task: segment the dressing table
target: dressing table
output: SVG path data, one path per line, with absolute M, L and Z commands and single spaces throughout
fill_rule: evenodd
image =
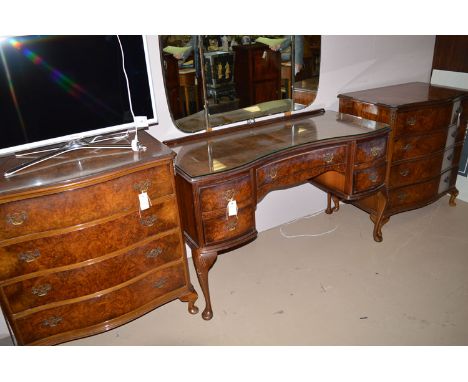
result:
M 378 202 L 373 218 L 375 224 L 373 234 L 376 241 L 382 241 L 381 229 L 382 217 L 387 201 L 386 193 L 382 191 L 385 180 L 389 126 L 385 124 L 340 113 L 326 111 L 322 109 L 229 129 L 219 130 L 166 142 L 177 154 L 175 162 L 176 186 L 185 240 L 191 248 L 197 275 L 207 304 L 201 316 L 207 321 L 213 316 L 209 290 L 208 273 L 220 253 L 228 251 L 254 240 L 257 235 L 255 220 L 256 205 L 271 191 L 293 187 L 309 182 L 328 192 L 329 196 L 327 212 L 331 213 L 331 195 L 347 202 L 375 195 Z

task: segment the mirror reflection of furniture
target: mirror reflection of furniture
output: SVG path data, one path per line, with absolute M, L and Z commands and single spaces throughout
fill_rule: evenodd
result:
M 279 51 L 274 51 L 264 44 L 257 43 L 249 45 L 238 45 L 233 48 L 235 53 L 236 61 L 235 67 L 236 91 L 239 98 L 239 106 L 242 108 L 248 107 L 263 102 L 281 99 L 281 55 Z
M 191 114 L 190 106 L 191 104 L 191 100 L 193 99 L 195 103 L 196 110 L 200 109 L 199 108 L 199 104 L 197 84 L 196 77 L 195 68 L 183 68 L 179 70 L 179 84 L 183 91 L 183 97 L 185 109 L 185 115 Z
M 320 59 L 320 36 L 249 36 L 218 35 L 214 36 L 160 36 L 161 51 L 190 51 L 191 55 L 173 55 L 180 69 L 176 76 L 169 78 L 171 72 L 164 70 L 164 77 L 169 106 L 176 126 L 184 132 L 195 132 L 209 129 L 213 127 L 244 121 L 252 121 L 259 117 L 293 111 L 307 107 L 315 98 L 318 86 Z M 186 83 L 182 86 L 184 71 L 192 70 L 195 83 Z M 176 99 L 173 81 L 178 81 L 178 105 Z M 301 66 L 295 65 L 300 50 Z

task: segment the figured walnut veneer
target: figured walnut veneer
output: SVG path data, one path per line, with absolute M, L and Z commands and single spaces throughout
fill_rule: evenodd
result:
M 180 224 L 172 161 L 175 154 L 143 131 L 139 137 L 146 150 L 139 153 L 120 150 L 68 153 L 53 164 L 45 163 L 8 179 L 0 178 L 0 302 L 8 324 L 18 344 L 54 344 L 105 331 L 134 319 L 163 304 L 176 298 L 189 303 L 189 313 L 196 313 L 198 309 L 194 306 L 197 296 L 190 282 Z M 151 201 L 151 207 L 140 212 L 138 195 L 146 191 Z M 8 157 L 0 159 L 0 171 L 9 168 L 19 159 Z
M 455 205 L 455 199 L 458 193 L 455 185 L 461 152 L 466 132 L 468 113 L 468 92 L 460 89 L 456 89 L 415 82 L 353 92 L 339 95 L 340 104 L 339 108 L 341 112 L 389 124 L 392 128 L 387 165 L 387 177 L 384 190 L 390 200 L 383 211 L 385 223 L 394 214 L 422 207 L 435 201 L 447 194 L 451 195 L 450 205 Z M 352 202 L 371 214 L 371 220 L 378 210 L 379 200 L 374 196 Z

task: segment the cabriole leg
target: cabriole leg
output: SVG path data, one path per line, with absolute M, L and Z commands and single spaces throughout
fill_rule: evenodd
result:
M 213 252 L 205 253 L 198 249 L 192 251 L 194 264 L 199 282 L 205 299 L 205 308 L 202 314 L 202 318 L 206 320 L 210 320 L 213 316 L 213 312 L 212 310 L 209 289 L 208 276 L 208 272 L 215 262 L 217 258 L 217 252 Z
M 189 313 L 193 314 L 197 314 L 199 310 L 197 306 L 195 306 L 195 303 L 198 298 L 198 295 L 191 284 L 190 284 L 189 288 L 190 292 L 185 295 L 182 296 L 178 299 L 183 302 L 188 302 L 188 309 Z

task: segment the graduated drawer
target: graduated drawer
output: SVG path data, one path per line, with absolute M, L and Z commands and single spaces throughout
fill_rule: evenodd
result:
M 166 263 L 182 259 L 182 248 L 178 233 L 174 233 L 159 239 L 155 240 L 114 257 L 77 268 L 33 278 L 7 285 L 2 288 L 11 312 L 16 313 L 35 307 L 63 300 L 71 299 L 92 294 L 116 286 Z
M 448 127 L 451 121 L 453 104 L 448 104 L 442 105 L 410 111 L 398 112 L 395 125 L 395 136 L 417 133 L 427 132 Z
M 372 139 L 357 143 L 356 151 L 355 164 L 370 162 L 378 159 L 385 158 L 387 145 L 387 136 Z
M 414 161 L 407 161 L 391 167 L 390 174 L 389 187 L 393 188 L 414 183 L 423 180 L 437 176 L 441 171 L 442 162 L 444 155 L 444 151 L 438 154 L 429 158 L 424 158 Z
M 222 208 L 226 208 L 229 201 L 232 200 L 236 200 L 238 204 L 244 201 L 250 201 L 252 198 L 252 184 L 250 175 L 244 175 L 233 180 L 224 182 L 211 186 L 200 188 L 200 203 L 202 212 L 217 210 Z
M 358 193 L 371 190 L 376 188 L 382 185 L 385 180 L 385 176 L 386 164 L 382 163 L 381 165 L 374 167 L 368 168 L 361 170 L 355 170 L 353 176 L 353 192 Z
M 447 139 L 447 130 L 442 130 L 431 134 L 419 136 L 407 137 L 402 137 L 394 141 L 393 149 L 392 162 L 408 159 L 422 157 L 443 149 L 445 147 Z
M 134 212 L 114 220 L 54 236 L 46 237 L 5 246 L 0 248 L 0 282 L 6 279 L 38 271 L 76 263 L 99 257 L 111 252 L 125 248 L 150 236 L 170 230 L 178 227 L 178 220 L 175 197 L 155 204 L 148 210 L 144 210 L 141 214 Z
M 314 168 L 334 165 L 344 163 L 346 158 L 346 145 L 341 145 L 313 151 L 305 154 L 301 154 L 271 163 L 261 167 L 256 170 L 257 188 L 260 188 L 271 183 L 281 183 L 282 178 L 289 177 L 295 173 L 304 173 L 304 181 L 317 174 Z M 306 176 L 308 171 L 310 172 L 310 176 Z
M 438 192 L 440 177 L 436 177 L 428 181 L 414 185 L 407 186 L 392 190 L 389 191 L 389 208 L 403 208 L 408 207 L 415 208 L 428 203 L 435 198 Z
M 27 199 L 0 205 L 0 240 L 43 231 L 67 227 L 91 221 L 123 211 L 129 211 L 138 208 L 138 193 L 146 190 L 152 199 L 171 194 L 174 192 L 168 164 L 131 174 L 95 185 L 35 198 Z
M 23 342 L 27 344 L 61 333 L 91 327 L 120 317 L 150 303 L 154 300 L 162 297 L 168 293 L 184 286 L 186 282 L 183 262 L 164 269 L 158 270 L 140 279 L 113 291 L 85 300 L 47 309 L 15 319 L 14 323 Z
M 203 218 L 203 230 L 205 242 L 207 245 L 241 236 L 251 231 L 255 230 L 255 210 L 251 203 L 245 206 L 240 206 L 237 216 L 227 216 L 227 213 L 226 209 L 219 210 L 213 213 L 209 216 L 205 215 Z

